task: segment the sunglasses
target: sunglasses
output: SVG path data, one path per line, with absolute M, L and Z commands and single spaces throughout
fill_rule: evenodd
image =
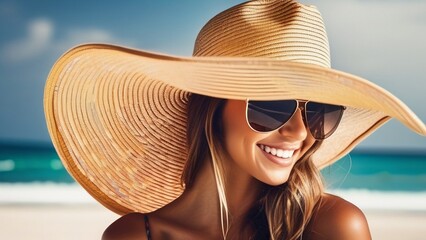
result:
M 296 112 L 299 107 L 302 111 L 302 116 L 305 124 L 313 137 L 317 140 L 323 140 L 331 136 L 338 126 L 342 117 L 343 113 L 346 108 L 343 106 L 320 103 L 311 101 L 293 100 L 260 101 L 248 100 L 246 106 L 246 120 L 251 129 L 257 132 L 269 132 L 280 128 L 288 122 Z

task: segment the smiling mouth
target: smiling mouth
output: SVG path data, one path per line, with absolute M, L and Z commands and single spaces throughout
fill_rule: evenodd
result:
M 260 149 L 261 149 L 265 152 L 272 155 L 283 159 L 287 159 L 291 158 L 296 150 L 294 149 L 291 150 L 287 149 L 279 149 L 264 145 L 260 144 L 259 145 Z

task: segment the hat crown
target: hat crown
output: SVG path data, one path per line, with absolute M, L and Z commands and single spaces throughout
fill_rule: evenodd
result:
M 303 5 L 293 0 L 260 0 L 248 2 L 235 6 L 220 13 L 211 19 L 201 30 L 196 39 L 193 56 L 222 56 L 245 57 L 262 57 L 271 58 L 289 61 L 314 64 L 325 67 L 330 67 L 330 56 L 329 45 L 323 21 L 320 13 L 315 7 Z

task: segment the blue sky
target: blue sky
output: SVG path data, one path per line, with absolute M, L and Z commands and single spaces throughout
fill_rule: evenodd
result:
M 121 5 L 116 1 L 55 1 L 51 0 L 37 1 L 22 1 L 0 0 L 0 141 L 49 143 L 49 137 L 45 125 L 42 106 L 44 82 L 54 61 L 65 51 L 75 45 L 87 42 L 107 42 L 146 50 L 178 55 L 191 56 L 193 43 L 196 35 L 205 22 L 217 13 L 242 1 L 232 0 L 199 1 L 191 0 L 173 1 L 155 0 L 123 1 Z M 367 78 L 392 92 L 414 110 L 422 120 L 426 120 L 426 88 L 426 1 L 378 0 L 373 1 L 353 0 L 309 0 L 302 3 L 317 5 L 321 12 L 325 21 L 330 41 L 333 67 L 345 71 Z M 363 142 L 359 147 L 368 148 L 409 149 L 426 150 L 426 139 L 411 132 L 398 122 L 392 120 Z

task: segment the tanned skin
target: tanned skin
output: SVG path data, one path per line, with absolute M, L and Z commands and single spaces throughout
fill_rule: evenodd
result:
M 310 135 L 305 126 L 300 108 L 286 124 L 279 129 L 266 133 L 259 133 L 250 129 L 245 118 L 245 101 L 228 100 L 224 107 L 222 116 L 225 145 L 229 158 L 223 160 L 227 202 L 231 223 L 226 239 L 239 240 L 246 240 L 253 236 L 254 229 L 245 221 L 247 215 L 259 198 L 265 184 L 273 186 L 281 185 L 287 181 L 293 166 L 314 143 L 315 139 Z M 201 239 L 212 240 L 223 239 L 219 199 L 215 178 L 212 165 L 212 159 L 203 159 L 201 168 L 200 168 L 190 188 L 186 188 L 180 197 L 160 209 L 148 214 L 152 239 L 156 240 L 187 239 Z M 304 232 L 304 240 L 369 240 L 371 237 L 365 216 L 356 206 L 336 196 L 325 194 L 317 205 L 310 222 Z M 122 217 L 110 225 L 104 233 L 103 240 L 136 240 L 147 239 L 143 213 L 131 213 Z M 290 146 L 296 149 L 292 157 L 292 164 L 285 166 L 273 163 L 258 145 L 276 146 L 282 150 Z
M 322 199 L 303 235 L 303 239 L 308 240 L 367 240 L 371 239 L 370 231 L 365 217 L 361 210 L 349 202 L 343 199 L 333 195 L 326 194 Z M 143 214 L 139 213 L 131 213 L 122 217 L 110 225 L 106 230 L 102 238 L 104 240 L 142 240 L 147 239 Z M 212 234 L 208 235 L 208 231 L 195 231 L 190 234 L 182 234 L 183 229 L 179 229 L 179 225 L 188 220 L 188 217 L 183 216 L 181 221 L 175 222 L 165 219 L 160 219 L 159 217 L 149 214 L 152 234 L 152 239 L 201 239 L 222 239 L 222 235 Z M 228 239 L 249 239 L 242 236 L 235 236 L 235 238 Z

